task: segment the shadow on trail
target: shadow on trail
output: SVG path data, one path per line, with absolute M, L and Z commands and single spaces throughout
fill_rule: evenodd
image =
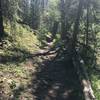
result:
M 69 61 L 57 62 L 44 62 L 44 65 L 39 67 L 37 73 L 35 73 L 35 79 L 34 77 L 32 81 L 33 87 L 32 85 L 33 89 L 33 96 L 34 96 L 33 100 L 83 100 L 83 97 L 81 88 L 80 83 L 78 79 L 78 77 L 73 67 L 72 61 L 70 59 Z

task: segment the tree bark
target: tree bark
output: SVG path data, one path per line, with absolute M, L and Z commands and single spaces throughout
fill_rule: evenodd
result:
M 54 21 L 53 27 L 52 30 L 51 34 L 52 32 L 52 41 L 56 36 L 57 32 L 59 23 L 58 21 Z
M 65 15 L 66 17 L 65 10 L 65 1 L 63 0 L 61 0 L 61 36 L 62 40 L 65 40 L 66 30 L 66 22 L 65 17 L 66 19 Z
M 76 49 L 75 48 L 77 41 L 77 36 L 79 33 L 79 24 L 82 12 L 83 4 L 84 0 L 80 0 L 79 3 L 78 10 L 75 22 L 74 27 L 73 37 L 71 38 L 73 38 L 72 41 L 72 49 Z
M 1 43 L 4 33 L 3 21 L 2 8 L 1 4 L 1 0 L 0 1 L 0 41 Z
M 86 28 L 86 45 L 88 45 L 88 38 L 89 34 L 88 36 L 89 26 L 89 0 L 85 1 L 87 2 L 87 17 L 86 21 L 87 19 Z

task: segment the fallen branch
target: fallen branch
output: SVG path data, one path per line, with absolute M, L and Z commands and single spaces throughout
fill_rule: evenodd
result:
M 32 57 L 39 56 L 43 56 L 50 55 L 54 54 L 58 52 L 60 48 L 56 48 L 55 50 L 50 50 L 52 49 L 48 50 L 43 49 L 45 50 L 40 50 L 40 51 L 33 54 Z

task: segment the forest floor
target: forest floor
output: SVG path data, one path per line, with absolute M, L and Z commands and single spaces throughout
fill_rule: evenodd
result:
M 54 53 L 53 55 L 45 56 L 38 56 L 32 57 L 35 52 L 39 51 L 39 53 L 41 49 L 39 48 L 40 42 L 36 35 L 29 29 L 25 28 L 25 26 L 23 26 L 17 25 L 17 30 L 19 34 L 15 36 L 15 42 L 12 43 L 12 40 L 10 36 L 5 40 L 7 43 L 5 46 L 4 44 L 4 48 L 0 48 L 0 100 L 84 100 L 83 97 L 82 88 L 79 81 L 78 77 L 74 68 L 71 60 L 63 61 L 53 61 L 51 60 L 55 57 Z M 89 67 L 88 71 L 89 75 L 95 95 L 97 99 L 98 100 L 100 100 L 100 96 L 99 92 L 100 90 L 100 71 L 96 71 L 90 67 Z M 7 26 L 5 30 L 8 34 L 9 29 Z M 100 62 L 100 60 L 97 61 Z
M 77 75 L 75 71 L 72 63 L 71 60 L 63 62 L 59 61 L 52 61 L 52 57 L 53 59 L 55 55 L 44 56 L 36 57 L 29 57 L 35 52 L 41 50 L 37 47 L 36 43 L 38 43 L 38 41 L 35 36 L 30 33 L 28 35 L 26 34 L 19 36 L 14 44 L 4 48 L 0 49 L 0 100 L 83 100 L 83 96 L 79 80 Z
M 3 79 L 0 82 L 0 100 L 83 100 L 82 97 L 82 92 L 81 88 L 80 83 L 78 80 L 78 77 L 75 71 L 72 63 L 70 60 L 65 62 L 51 62 L 50 59 L 44 60 L 41 63 L 38 58 L 28 58 L 23 65 L 23 67 L 21 70 L 19 67 L 19 71 L 15 66 L 15 70 L 11 70 L 8 66 L 8 69 L 7 70 L 3 70 L 0 74 L 1 79 Z M 18 71 L 20 72 L 18 74 L 17 70 Z M 35 60 L 37 59 L 38 61 Z M 6 66 L 1 66 L 4 67 Z M 4 69 L 6 68 L 1 68 Z M 12 67 L 14 67 L 13 65 Z M 16 69 L 17 71 L 15 71 Z M 13 61 L 12 62 L 13 64 Z
M 43 66 L 40 66 L 40 71 L 35 74 L 36 76 L 34 80 L 34 77 L 32 81 L 33 85 L 33 93 L 35 96 L 34 100 L 83 100 L 83 98 L 80 82 L 78 81 L 78 77 L 75 71 L 71 60 L 64 62 L 53 62 L 53 64 L 50 60 L 50 62 L 46 61 Z

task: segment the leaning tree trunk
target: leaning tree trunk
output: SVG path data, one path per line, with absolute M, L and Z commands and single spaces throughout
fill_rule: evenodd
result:
M 76 52 L 75 56 L 73 58 L 73 63 L 79 77 L 79 79 L 81 83 L 84 96 L 84 99 L 87 100 L 96 100 L 94 93 L 92 88 L 91 83 L 88 76 L 87 72 L 85 68 L 85 65 L 83 60 L 77 52 Z
M 2 13 L 1 0 L 0 1 L 0 42 L 2 40 L 4 33 L 3 20 Z

